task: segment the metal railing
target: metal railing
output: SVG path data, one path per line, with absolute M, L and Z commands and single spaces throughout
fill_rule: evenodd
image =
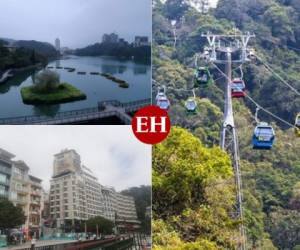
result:
M 6 118 L 0 118 L 0 124 L 4 125 L 7 124 L 11 125 L 24 124 L 63 124 L 72 123 L 77 122 L 108 117 L 113 116 L 117 116 L 123 120 L 124 116 L 120 116 L 116 111 L 105 111 L 105 107 L 109 105 L 116 107 L 124 108 L 125 112 L 132 112 L 138 109 L 151 103 L 151 99 L 144 99 L 136 101 L 124 103 L 114 100 L 98 102 L 98 106 L 96 107 L 77 110 L 60 112 L 53 116 L 37 115 L 29 116 L 25 116 Z M 126 117 L 125 123 L 130 123 Z
M 118 249 L 122 250 L 131 249 L 131 248 L 134 244 L 134 240 L 133 238 L 125 239 L 120 239 L 118 236 L 117 238 L 102 240 L 90 240 L 82 242 L 75 242 L 56 244 L 40 246 L 34 247 L 18 248 L 18 250 L 76 250 L 89 249 L 97 247 L 101 247 L 102 250 L 109 250 Z

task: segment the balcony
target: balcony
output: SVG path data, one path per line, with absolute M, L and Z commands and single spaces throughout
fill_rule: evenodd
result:
M 42 188 L 41 184 L 36 182 L 30 181 L 31 186 L 37 187 L 38 188 Z
M 39 215 L 39 211 L 37 210 L 30 210 L 30 214 L 35 215 Z
M 21 189 L 15 189 L 16 192 L 22 194 L 28 194 L 29 192 L 28 188 L 23 188 Z
M 41 202 L 37 200 L 31 200 L 30 203 L 36 205 L 40 206 L 40 204 Z
M 37 196 L 41 196 L 41 191 L 35 191 L 31 190 L 31 195 Z
M 18 204 L 22 204 L 23 205 L 27 204 L 27 200 L 25 199 L 19 199 L 19 198 L 15 200 Z

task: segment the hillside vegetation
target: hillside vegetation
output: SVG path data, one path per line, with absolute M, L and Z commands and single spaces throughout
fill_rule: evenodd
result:
M 256 33 L 256 38 L 251 41 L 250 46 L 255 48 L 257 54 L 290 84 L 299 91 L 300 87 L 300 24 L 300 2 L 295 0 L 278 1 L 274 0 L 220 0 L 217 8 L 206 14 L 202 14 L 178 0 L 168 0 L 166 4 L 156 3 L 153 15 L 153 34 L 154 40 L 153 57 L 153 78 L 158 82 L 167 86 L 167 93 L 171 101 L 170 115 L 173 123 L 187 130 L 175 128 L 168 140 L 154 149 L 154 226 L 154 244 L 157 249 L 233 249 L 238 239 L 234 238 L 239 222 L 223 219 L 223 224 L 219 227 L 217 222 L 218 218 L 225 218 L 220 215 L 213 220 L 207 213 L 222 209 L 224 217 L 232 207 L 234 191 L 229 188 L 233 179 L 232 174 L 216 177 L 219 172 L 229 167 L 228 157 L 220 152 L 216 153 L 221 125 L 224 100 L 224 79 L 220 73 L 211 66 L 210 70 L 216 82 L 213 86 L 196 90 L 199 112 L 194 116 L 187 116 L 183 103 L 193 93 L 179 89 L 191 89 L 194 69 L 194 54 L 202 51 L 207 42 L 200 34 L 208 31 L 224 34 L 249 31 Z M 255 106 L 247 100 L 234 100 L 235 119 L 239 137 L 244 198 L 245 222 L 249 249 L 297 249 L 300 245 L 300 206 L 299 202 L 300 194 L 300 139 L 295 137 L 293 130 L 261 111 L 258 118 L 271 122 L 276 131 L 276 142 L 272 151 L 253 151 L 250 142 L 255 124 L 254 114 Z M 300 110 L 300 98 L 275 76 L 267 71 L 259 59 L 243 65 L 244 77 L 249 95 L 261 105 L 289 122 L 293 123 L 296 115 Z M 226 183 L 220 196 L 210 204 L 206 197 L 206 185 L 212 184 L 216 192 L 218 186 L 214 184 L 215 178 Z M 182 153 L 196 157 L 199 149 L 208 151 L 207 158 L 192 158 L 190 165 L 186 163 Z M 171 22 L 177 20 L 176 29 L 178 40 L 175 49 Z M 197 164 L 201 164 L 203 169 L 207 169 L 207 174 L 203 176 L 195 170 Z M 221 165 L 213 166 L 207 162 L 224 160 Z M 201 190 L 194 186 L 193 181 L 196 176 Z M 174 202 L 171 207 L 165 206 L 170 200 Z M 234 70 L 234 76 L 239 76 L 239 70 Z M 195 190 L 200 200 L 193 197 Z M 192 182 L 182 183 L 186 178 Z M 178 149 L 182 145 L 182 152 Z

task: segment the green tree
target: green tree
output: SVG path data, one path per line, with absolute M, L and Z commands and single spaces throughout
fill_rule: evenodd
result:
M 25 219 L 26 219 L 24 212 L 20 206 L 15 206 L 13 203 L 6 199 L 1 199 L 0 202 L 0 227 L 2 230 L 6 229 L 10 229 L 21 226 L 21 225 L 25 223 Z
M 231 235 L 235 235 L 237 227 L 239 222 L 231 219 L 229 215 L 234 203 L 234 198 L 232 172 L 231 163 L 227 154 L 218 148 L 213 148 L 209 149 L 204 147 L 198 138 L 181 128 L 173 127 L 169 136 L 164 142 L 155 146 L 153 153 L 153 211 L 154 223 L 162 223 L 166 225 L 164 230 L 176 232 L 176 238 L 181 241 L 196 242 L 192 244 L 196 245 L 201 241 L 208 240 L 212 246 L 216 245 L 222 249 L 233 249 L 234 244 Z M 153 242 L 159 246 L 163 244 L 163 228 L 157 227 L 154 236 L 157 241 Z M 172 245 L 171 241 L 164 246 Z M 185 249 L 193 249 L 191 244 L 191 248 Z
M 81 224 L 81 230 L 84 231 L 85 229 L 85 222 L 86 224 L 87 230 L 88 232 L 97 233 L 97 224 L 98 226 L 99 233 L 106 234 L 111 234 L 113 233 L 114 223 L 111 221 L 103 217 L 99 216 L 97 216 L 89 219 Z

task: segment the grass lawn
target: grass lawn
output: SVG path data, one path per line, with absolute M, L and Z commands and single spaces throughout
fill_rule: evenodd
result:
M 86 95 L 81 91 L 73 86 L 67 83 L 61 83 L 57 89 L 57 90 L 53 91 L 49 93 L 40 93 L 35 90 L 33 86 L 25 87 L 24 86 L 21 90 L 21 95 L 24 103 L 27 104 L 39 105 L 40 104 L 56 104 L 69 102 L 86 99 Z

